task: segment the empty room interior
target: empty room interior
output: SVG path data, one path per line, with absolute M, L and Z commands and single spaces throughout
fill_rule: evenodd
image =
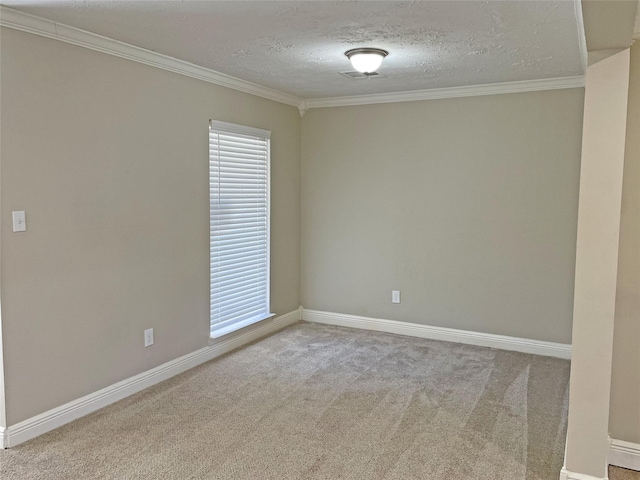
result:
M 0 0 L 0 479 L 385 479 L 640 480 L 640 43 L 639 1 L 160 1 Z

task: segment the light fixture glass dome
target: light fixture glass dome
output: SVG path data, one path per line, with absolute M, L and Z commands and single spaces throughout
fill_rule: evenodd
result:
M 362 73 L 371 73 L 376 71 L 380 66 L 383 60 L 388 54 L 388 52 L 384 50 L 375 48 L 357 48 L 345 52 L 345 54 L 349 59 L 356 70 Z

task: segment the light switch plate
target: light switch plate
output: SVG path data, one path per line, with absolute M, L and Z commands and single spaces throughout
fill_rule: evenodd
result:
M 12 211 L 13 223 L 13 232 L 22 232 L 26 231 L 26 217 L 24 211 Z
M 401 302 L 400 297 L 400 291 L 392 291 L 392 303 L 398 304 Z

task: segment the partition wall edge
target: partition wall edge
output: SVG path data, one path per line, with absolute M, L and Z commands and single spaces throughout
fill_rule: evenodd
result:
M 565 466 L 560 478 L 606 478 L 607 471 L 609 412 L 613 338 L 618 260 L 619 236 L 629 77 L 629 48 L 587 67 L 580 178 L 573 325 L 573 343 Z

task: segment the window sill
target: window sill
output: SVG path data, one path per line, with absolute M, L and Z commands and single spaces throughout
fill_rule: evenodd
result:
M 210 333 L 209 345 L 216 343 L 221 338 L 227 335 L 237 331 L 241 329 L 271 318 L 275 317 L 277 315 L 275 313 L 271 313 L 264 316 L 251 318 L 228 326 L 222 329 Z

